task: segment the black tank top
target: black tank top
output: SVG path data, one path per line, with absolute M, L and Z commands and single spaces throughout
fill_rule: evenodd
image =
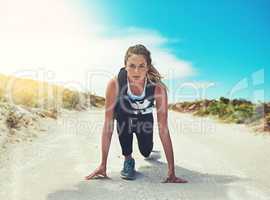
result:
M 127 94 L 128 86 L 127 72 L 124 67 L 122 67 L 119 72 L 117 78 L 118 83 L 119 87 L 117 99 L 114 111 L 114 118 L 118 119 L 124 117 L 130 116 L 134 117 L 142 115 L 151 114 L 153 109 L 154 105 L 155 98 L 154 97 L 155 85 L 152 83 L 147 79 L 146 85 L 145 88 L 145 94 L 143 98 L 139 100 L 135 99 L 133 99 Z

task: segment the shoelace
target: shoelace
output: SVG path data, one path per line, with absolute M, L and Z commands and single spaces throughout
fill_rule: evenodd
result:
M 128 172 L 129 171 L 133 169 L 132 160 L 129 160 L 125 162 L 125 168 Z

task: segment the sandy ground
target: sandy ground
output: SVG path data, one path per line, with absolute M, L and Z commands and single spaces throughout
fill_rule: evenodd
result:
M 218 123 L 211 119 L 194 117 L 189 114 L 184 114 L 169 112 L 169 127 L 174 148 L 176 171 L 177 176 L 187 179 L 190 183 L 182 184 L 165 184 L 160 182 L 167 176 L 167 165 L 164 153 L 159 139 L 155 115 L 154 150 L 160 151 L 160 159 L 146 161 L 139 152 L 135 136 L 133 143 L 134 157 L 136 161 L 137 178 L 134 182 L 121 179 L 119 173 L 122 168 L 123 160 L 116 130 L 113 135 L 108 161 L 108 176 L 112 179 L 98 179 L 87 181 L 83 178 L 94 170 L 100 162 L 100 139 L 104 116 L 104 110 L 92 110 L 84 112 L 71 112 L 67 113 L 56 121 L 44 124 L 48 129 L 31 143 L 21 143 L 8 150 L 7 159 L 1 161 L 0 176 L 0 199 L 13 200 L 55 200 L 118 199 L 176 199 L 193 200 L 226 199 L 247 200 L 270 199 L 270 136 L 256 135 L 241 125 L 231 125 Z

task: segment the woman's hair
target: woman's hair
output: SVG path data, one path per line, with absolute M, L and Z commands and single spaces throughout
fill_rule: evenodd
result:
M 145 46 L 141 44 L 136 44 L 138 45 L 130 46 L 126 52 L 125 57 L 124 63 L 126 67 L 126 65 L 127 61 L 130 56 L 134 54 L 139 55 L 140 55 L 144 56 L 145 60 L 146 60 L 148 69 L 149 69 L 146 76 L 147 76 L 148 80 L 153 84 L 160 83 L 167 89 L 168 89 L 164 83 L 160 80 L 163 78 L 156 68 L 154 67 L 152 63 L 151 54 L 150 52 Z

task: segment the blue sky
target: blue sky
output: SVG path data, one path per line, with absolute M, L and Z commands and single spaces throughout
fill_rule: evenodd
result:
M 269 93 L 270 87 L 268 72 L 270 59 L 270 29 L 268 25 L 270 20 L 270 1 L 266 0 L 234 0 L 236 1 L 222 0 L 216 1 L 212 0 L 168 1 L 144 1 L 140 0 L 132 1 L 124 1 L 124 0 L 112 2 L 107 0 L 89 1 L 84 0 L 83 4 L 90 7 L 95 7 L 106 22 L 114 29 L 126 27 L 135 27 L 154 30 L 170 40 L 163 46 L 177 57 L 191 62 L 196 71 L 193 75 L 185 78 L 173 80 L 174 84 L 172 88 L 174 90 L 182 83 L 189 81 L 213 82 L 216 84 L 207 89 L 207 98 L 216 98 L 220 96 L 229 96 L 229 92 L 234 88 L 239 81 L 248 83 L 244 88 L 234 93 L 232 97 L 239 98 L 247 98 L 251 100 L 261 99 L 264 91 L 266 101 L 270 99 Z M 181 97 L 194 91 L 187 88 L 181 91 Z M 255 83 L 251 77 L 257 72 Z M 115 33 L 112 31 L 105 33 L 109 35 Z M 256 94 L 254 98 L 254 90 Z
M 100 96 L 105 96 L 106 84 L 118 71 L 123 66 L 124 54 L 128 47 L 137 43 L 142 43 L 150 50 L 154 64 L 164 77 L 164 81 L 169 89 L 169 102 L 209 98 L 218 98 L 222 96 L 233 98 L 245 98 L 253 101 L 264 100 L 270 101 L 269 63 L 270 59 L 270 29 L 268 25 L 270 17 L 270 0 L 222 0 L 157 1 L 138 1 L 80 0 L 59 1 L 51 0 L 11 0 L 7 1 L 0 1 L 0 73 L 40 80 L 62 85 L 74 89 L 92 92 Z

